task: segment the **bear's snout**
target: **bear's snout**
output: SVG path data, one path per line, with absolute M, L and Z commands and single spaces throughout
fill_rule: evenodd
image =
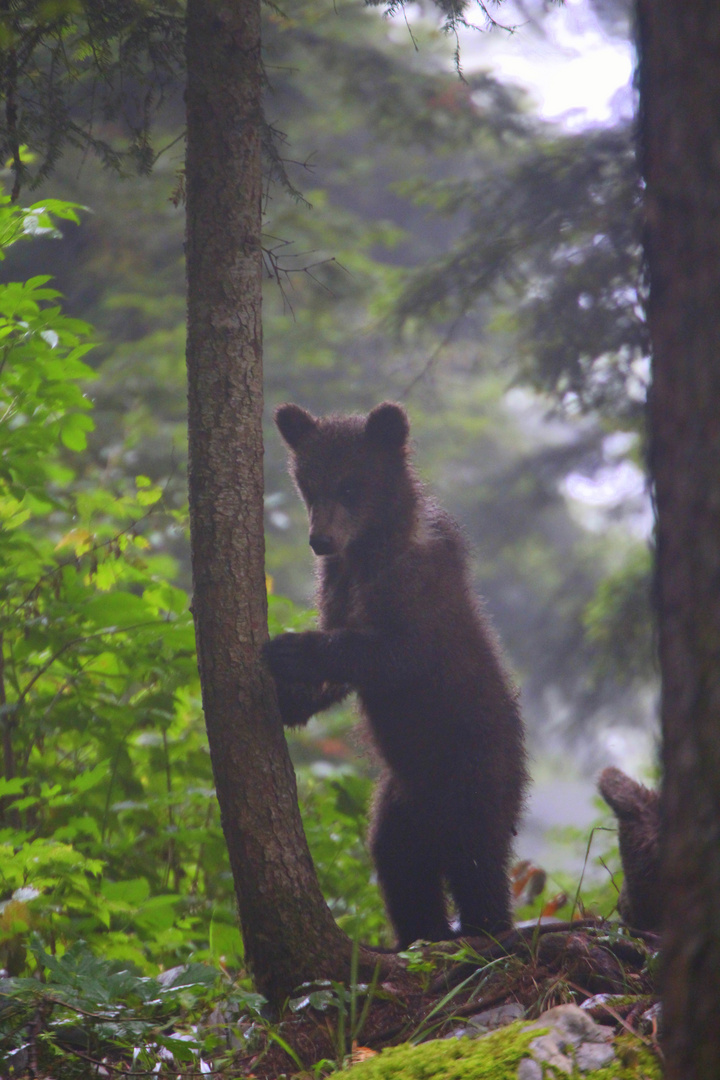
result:
M 309 543 L 314 553 L 319 556 L 330 555 L 335 552 L 335 545 L 331 537 L 327 535 L 313 532 L 309 537 Z

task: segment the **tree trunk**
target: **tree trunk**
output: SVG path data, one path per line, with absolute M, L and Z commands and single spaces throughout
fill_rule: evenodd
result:
M 270 677 L 261 664 L 258 651 L 268 635 L 264 566 L 263 503 L 261 275 L 261 89 L 260 0 L 189 0 L 187 10 L 187 238 L 190 515 L 194 588 L 193 603 L 205 716 L 218 799 L 237 893 L 247 959 L 259 990 L 277 1004 L 303 980 L 347 975 L 351 944 L 335 923 L 320 891 L 300 821 L 294 774 L 287 751 Z
M 668 1080 L 716 1080 L 720 1075 L 720 5 L 717 0 L 638 0 L 639 19 L 643 162 L 646 184 L 646 251 L 650 282 L 649 322 L 653 353 L 653 385 L 650 402 L 651 458 L 657 508 L 659 639 L 662 680 L 664 869 L 663 1032 Z

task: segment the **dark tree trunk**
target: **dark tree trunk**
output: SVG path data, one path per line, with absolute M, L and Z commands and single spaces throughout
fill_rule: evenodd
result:
M 347 975 L 350 945 L 335 923 L 320 891 L 300 821 L 295 782 L 269 676 L 260 663 L 259 650 L 267 635 L 263 522 L 261 271 L 261 93 L 260 0 L 189 0 L 187 11 L 187 240 L 190 511 L 194 589 L 194 611 L 205 715 L 218 799 L 237 893 L 247 958 L 259 990 L 276 1003 L 304 980 Z
M 650 281 L 649 321 L 653 352 L 653 385 L 650 403 L 651 457 L 657 504 L 659 639 L 662 677 L 664 872 L 663 1036 L 669 1080 L 716 1080 L 720 1075 L 720 3 L 716 0 L 638 0 L 639 17 L 643 166 L 647 185 L 646 250 Z

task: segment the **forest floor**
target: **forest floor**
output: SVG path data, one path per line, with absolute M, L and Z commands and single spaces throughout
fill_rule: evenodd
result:
M 592 1028 L 587 1041 L 631 1044 L 630 1054 L 645 1061 L 641 1075 L 658 1076 L 656 971 L 659 943 L 657 935 L 630 931 L 617 922 L 586 918 L 566 924 L 557 920 L 519 926 L 496 940 L 477 938 L 415 947 L 404 954 L 387 978 L 378 974 L 366 985 L 351 977 L 349 986 L 325 982 L 301 987 L 279 1016 L 270 1014 L 263 998 L 247 989 L 247 978 L 201 963 L 184 964 L 153 977 L 134 975 L 120 963 L 108 964 L 79 942 L 59 958 L 35 948 L 44 965 L 42 978 L 0 978 L 0 1080 L 95 1080 L 99 1077 L 252 1080 L 278 1080 L 282 1077 L 320 1080 L 355 1062 L 368 1062 L 360 1068 L 385 1070 L 386 1061 L 379 1051 L 405 1043 L 431 1043 L 440 1055 L 438 1040 L 446 1039 L 450 1055 L 481 1052 L 483 1040 L 451 1038 L 482 1035 L 518 1020 L 517 1029 L 559 1007 L 568 1023 Z M 468 1075 L 498 1077 L 491 1072 L 472 1072 Z M 612 1076 L 636 1076 L 620 1068 Z
M 614 1035 L 628 1033 L 657 1055 L 657 999 L 654 979 L 659 941 L 656 935 L 628 931 L 617 923 L 583 920 L 518 929 L 504 936 L 503 940 L 469 939 L 450 951 L 446 945 L 418 952 L 416 977 L 413 989 L 385 983 L 358 995 L 357 1000 L 338 1000 L 336 992 L 319 989 L 291 1003 L 292 1011 L 262 1036 L 255 1029 L 248 1038 L 248 1050 L 236 1054 L 235 1063 L 240 1075 L 272 1080 L 283 1075 L 319 1076 L 344 1062 L 364 1060 L 386 1047 L 455 1035 L 478 1035 L 519 1018 L 534 1019 L 557 1004 L 578 1004 L 596 1022 L 611 1029 Z

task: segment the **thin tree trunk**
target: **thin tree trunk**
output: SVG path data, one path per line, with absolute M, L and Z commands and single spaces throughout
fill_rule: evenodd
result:
M 194 589 L 193 603 L 206 724 L 222 821 L 238 898 L 246 955 L 259 990 L 276 1003 L 304 980 L 347 974 L 350 943 L 337 927 L 320 892 L 299 816 L 295 782 L 269 676 L 260 663 L 259 650 L 267 636 L 263 520 L 261 269 L 261 103 L 260 0 L 189 0 L 187 11 L 187 245 L 190 511 Z
M 720 5 L 717 0 L 638 0 L 643 151 L 647 196 L 646 249 L 650 280 L 649 321 L 653 352 L 653 386 L 650 403 L 651 457 L 657 504 L 659 639 L 662 678 L 664 871 L 663 1030 L 668 1080 L 716 1080 L 720 1075 Z

